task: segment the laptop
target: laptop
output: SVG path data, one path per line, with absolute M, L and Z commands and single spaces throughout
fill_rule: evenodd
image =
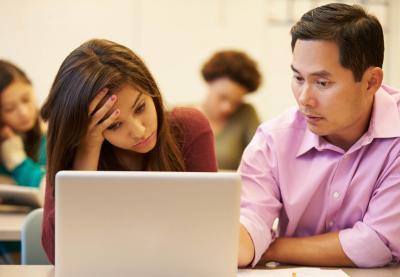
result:
M 239 228 L 239 215 L 241 180 L 237 173 L 150 172 L 86 171 L 61 171 L 56 175 L 55 190 L 55 244 L 55 277 L 106 277 L 132 276 L 145 277 L 232 277 L 237 275 L 237 263 Z

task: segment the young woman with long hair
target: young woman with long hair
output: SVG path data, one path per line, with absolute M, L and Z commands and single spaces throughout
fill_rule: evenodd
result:
M 206 118 L 198 110 L 186 108 L 176 108 L 170 112 L 165 111 L 161 95 L 154 79 L 142 60 L 129 49 L 111 41 L 95 39 L 84 43 L 72 52 L 63 62 L 56 76 L 49 95 L 41 111 L 44 119 L 48 121 L 48 169 L 42 238 L 43 244 L 50 261 L 54 263 L 54 183 L 56 173 L 61 170 L 123 170 L 146 171 L 217 171 L 212 131 Z

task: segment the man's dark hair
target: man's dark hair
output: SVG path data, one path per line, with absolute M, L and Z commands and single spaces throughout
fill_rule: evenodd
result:
M 292 37 L 291 46 L 293 51 L 297 40 L 326 40 L 335 42 L 338 45 L 339 51 L 340 62 L 342 66 L 351 70 L 353 74 L 355 81 L 360 81 L 366 69 L 372 66 L 382 68 L 384 56 L 384 39 L 382 27 L 377 18 L 372 15 L 367 13 L 361 6 L 355 5 L 349 5 L 337 3 L 333 3 L 315 8 L 305 13 L 297 23 L 292 27 L 290 32 Z

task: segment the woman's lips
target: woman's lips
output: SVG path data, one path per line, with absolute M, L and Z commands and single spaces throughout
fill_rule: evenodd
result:
M 132 148 L 138 148 L 138 147 L 140 148 L 146 146 L 152 139 L 155 133 L 154 131 L 152 134 L 145 139 L 140 141 L 132 146 L 134 147 Z

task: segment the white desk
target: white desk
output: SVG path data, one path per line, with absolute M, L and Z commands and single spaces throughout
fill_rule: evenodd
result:
M 15 240 L 19 241 L 20 239 L 21 230 L 22 224 L 27 214 L 25 213 L 2 212 L 1 212 L 0 213 L 0 241 L 10 241 Z
M 7 265 L 0 265 L 0 276 L 15 277 L 54 277 L 54 266 L 41 266 L 37 265 L 31 266 Z M 395 266 L 375 269 L 358 269 L 354 268 L 348 269 L 347 268 L 343 269 L 349 276 L 354 277 L 396 277 L 400 276 L 400 265 Z
M 54 277 L 54 267 L 52 266 L 33 265 L 29 266 L 13 265 L 0 265 L 0 276 L 9 277 Z
M 29 211 L 24 208 L 11 206 L 1 205 L 0 208 L 0 241 L 11 241 L 15 240 L 19 241 L 20 237 L 21 229 L 23 221 Z M 0 174 L 0 184 L 15 184 L 15 182 L 9 177 Z

